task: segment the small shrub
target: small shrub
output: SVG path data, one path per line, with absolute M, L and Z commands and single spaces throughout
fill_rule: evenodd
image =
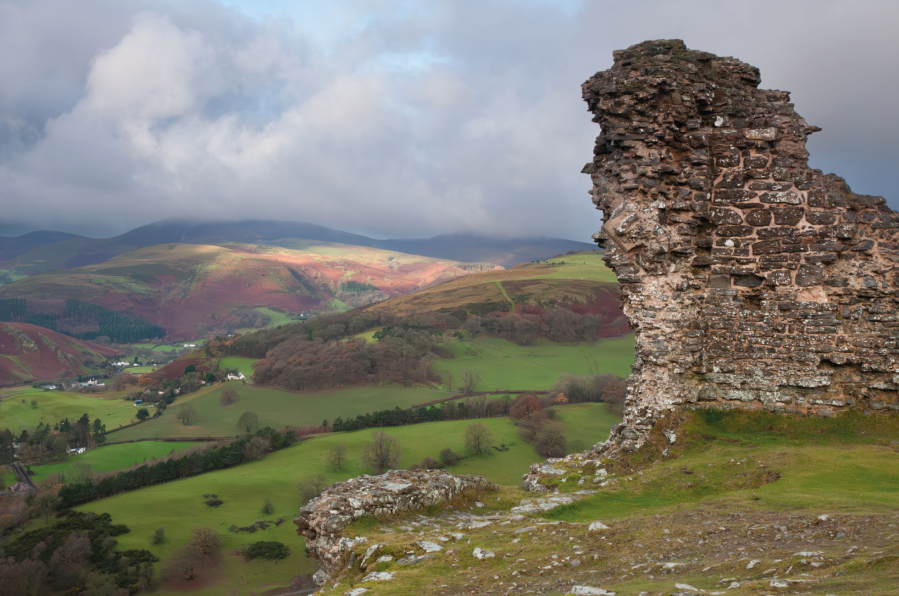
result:
M 262 513 L 265 514 L 270 514 L 274 512 L 274 507 L 270 499 L 266 499 L 264 504 L 262 508 Z
M 279 560 L 288 557 L 290 552 L 288 546 L 276 541 L 261 541 L 253 544 L 244 551 L 244 555 L 249 559 Z
M 442 467 L 440 463 L 436 460 L 430 457 L 425 457 L 421 464 L 421 468 L 427 470 L 438 469 Z
M 205 501 L 205 505 L 209 506 L 210 507 L 217 507 L 223 504 L 223 501 L 217 498 L 212 498 Z
M 155 532 L 152 538 L 152 544 L 159 544 L 163 543 L 165 539 L 165 535 L 164 528 L 158 528 Z
M 457 452 L 449 448 L 444 448 L 440 453 L 440 459 L 444 465 L 452 465 L 463 459 L 461 455 Z

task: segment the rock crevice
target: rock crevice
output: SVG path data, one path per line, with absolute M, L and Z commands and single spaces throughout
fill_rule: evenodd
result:
M 899 312 L 896 307 L 896 279 L 899 274 L 898 214 L 887 208 L 884 198 L 853 193 L 843 179 L 808 167 L 807 136 L 821 129 L 810 125 L 795 111 L 788 92 L 759 89 L 760 70 L 739 60 L 688 49 L 681 40 L 648 41 L 614 53 L 614 66 L 590 78 L 582 87 L 583 97 L 601 128 L 592 159 L 582 170 L 591 176 L 593 202 L 603 213 L 602 229 L 595 236 L 622 286 L 622 308 L 636 334 L 636 360 L 630 380 L 624 421 L 598 450 L 634 451 L 642 444 L 654 422 L 668 410 L 686 407 L 746 408 L 829 417 L 844 409 L 896 410 L 899 385 Z

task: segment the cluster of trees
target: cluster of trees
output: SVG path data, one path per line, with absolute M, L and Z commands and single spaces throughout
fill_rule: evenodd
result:
M 513 403 L 510 409 L 510 416 L 516 419 L 520 434 L 526 442 L 533 443 L 538 453 L 545 457 L 562 457 L 570 452 L 582 450 L 584 446 L 579 443 L 569 446 L 567 440 L 560 431 L 548 425 L 547 421 L 555 418 L 556 412 L 552 407 L 569 403 L 564 394 L 559 393 L 554 396 L 545 395 L 540 398 L 529 394 L 520 395 Z
M 14 458 L 13 441 L 19 444 L 18 454 L 20 459 L 40 462 L 46 460 L 58 459 L 66 454 L 66 449 L 70 446 L 91 448 L 106 443 L 106 428 L 99 417 L 93 420 L 85 413 L 77 420 L 73 422 L 65 418 L 51 427 L 48 423 L 41 422 L 31 431 L 23 430 L 17 435 L 8 429 L 0 429 L 0 464 L 7 464 L 12 462 Z
M 112 551 L 117 543 L 115 537 L 130 531 L 125 525 L 111 523 L 110 515 L 70 511 L 53 524 L 39 529 L 23 533 L 4 546 L 4 556 L 0 558 L 0 594 L 34 595 L 52 592 L 88 596 L 127 596 L 139 588 L 149 588 L 154 579 L 154 563 L 159 560 L 145 549 L 131 549 L 123 551 Z
M 405 410 L 398 407 L 377 411 L 345 420 L 340 417 L 334 420 L 331 427 L 334 432 L 407 425 L 444 420 L 461 420 L 503 416 L 508 414 L 512 404 L 512 398 L 508 395 L 489 401 L 487 396 L 481 395 L 462 400 L 454 400 L 431 406 Z
M 54 311 L 49 311 L 43 303 L 40 309 L 30 308 L 26 299 L 20 298 L 0 299 L 0 320 L 4 321 L 25 323 L 37 325 L 81 339 L 92 340 L 102 336 L 114 343 L 135 343 L 145 339 L 159 338 L 165 336 L 165 330 L 161 327 L 107 308 L 72 299 L 66 299 L 64 304 Z
M 570 403 L 601 402 L 608 404 L 611 408 L 617 410 L 623 407 L 627 387 L 625 379 L 612 374 L 606 374 L 590 376 L 579 376 L 567 374 L 563 374 L 550 390 L 547 396 L 552 397 L 562 392 Z
M 427 332 L 409 329 L 402 334 L 386 338 L 376 343 L 369 343 L 362 339 L 352 339 L 345 341 L 314 339 L 310 341 L 305 337 L 295 337 L 286 341 L 269 351 L 265 358 L 256 363 L 253 379 L 258 384 L 277 385 L 290 389 L 301 390 L 316 389 L 390 380 L 400 382 L 407 385 L 414 380 L 425 381 L 433 377 L 431 369 L 436 358 L 429 353 L 435 344 Z
M 258 429 L 255 434 L 242 437 L 225 444 L 218 444 L 204 451 L 150 465 L 145 465 L 106 477 L 96 482 L 92 479 L 86 479 L 79 482 L 65 485 L 60 489 L 58 494 L 60 507 L 67 508 L 123 492 L 201 474 L 213 470 L 228 468 L 244 462 L 258 459 L 267 452 L 281 449 L 295 442 L 295 435 L 289 431 L 284 435 L 271 428 Z

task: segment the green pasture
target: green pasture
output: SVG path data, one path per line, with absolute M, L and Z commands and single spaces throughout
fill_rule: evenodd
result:
M 136 464 L 140 464 L 195 445 L 195 442 L 178 442 L 144 441 L 144 442 L 121 444 L 112 444 L 96 448 L 81 454 L 67 457 L 61 461 L 39 466 L 32 466 L 31 470 L 35 472 L 34 480 L 38 482 L 46 479 L 49 474 L 68 473 L 76 466 L 83 464 L 89 464 L 91 473 L 99 473 L 128 468 Z
M 212 436 L 233 436 L 238 434 L 236 423 L 244 412 L 251 411 L 257 414 L 262 425 L 280 428 L 287 426 L 320 425 L 324 420 L 333 421 L 336 417 L 349 418 L 379 410 L 397 407 L 404 408 L 453 395 L 452 393 L 418 388 L 406 388 L 396 385 L 363 386 L 340 389 L 300 392 L 291 392 L 279 389 L 232 382 L 218 384 L 210 390 L 201 391 L 174 402 L 160 418 L 155 418 L 111 435 L 110 440 L 118 441 L 145 438 Z M 196 421 L 185 427 L 174 413 L 182 403 L 191 403 L 196 413 Z M 239 396 L 236 402 L 228 406 L 222 406 L 220 402 L 221 393 L 227 386 L 236 389 Z
M 288 324 L 295 321 L 287 314 L 276 311 L 268 307 L 258 307 L 253 310 L 267 315 L 271 318 L 269 326 L 276 326 Z
M 13 470 L 11 466 L 5 465 L 0 466 L 0 481 L 4 487 L 6 487 L 16 483 L 18 481 L 17 476 Z
M 630 376 L 630 367 L 634 360 L 634 335 L 629 335 L 621 338 L 599 340 L 595 344 L 580 343 L 571 345 L 556 343 L 541 338 L 529 346 L 521 346 L 501 338 L 483 337 L 474 341 L 448 342 L 442 346 L 451 352 L 455 359 L 439 359 L 433 367 L 445 381 L 449 372 L 453 375 L 457 386 L 461 382 L 461 371 L 466 368 L 478 372 L 482 382 L 475 388 L 480 391 L 543 389 L 550 387 L 563 372 L 578 375 L 591 375 L 612 373 L 622 377 Z
M 578 279 L 613 282 L 618 282 L 615 274 L 602 260 L 603 252 L 595 251 L 562 256 L 556 259 L 548 259 L 544 263 L 554 265 L 553 270 L 549 272 L 533 275 L 530 279 Z
M 7 428 L 17 433 L 23 429 L 36 427 L 40 421 L 53 425 L 65 417 L 74 420 L 87 413 L 91 419 L 100 417 L 108 430 L 130 423 L 137 409 L 133 407 L 132 402 L 121 399 L 122 392 L 110 392 L 92 395 L 55 391 L 47 392 L 39 390 L 29 392 L 5 394 L 0 404 L 0 428 Z M 36 408 L 31 405 L 32 399 L 37 401 Z
M 177 346 L 165 344 L 139 343 L 137 344 L 130 344 L 134 347 L 149 349 L 156 351 L 165 352 L 169 352 L 173 350 L 177 350 L 184 349 L 180 346 Z
M 221 359 L 221 367 L 227 369 L 236 369 L 243 373 L 249 382 L 253 372 L 253 365 L 258 359 L 236 356 L 232 356 Z
M 131 374 L 143 374 L 156 371 L 163 366 L 161 363 L 160 365 L 146 366 L 131 367 L 124 369 L 126 371 Z
M 712 411 L 695 414 L 682 431 L 681 445 L 670 448 L 676 459 L 663 460 L 643 469 L 643 473 L 599 494 L 551 512 L 546 517 L 569 521 L 585 521 L 661 513 L 685 506 L 704 504 L 722 508 L 824 512 L 895 512 L 896 496 L 899 492 L 899 461 L 896 440 L 899 435 L 899 422 L 885 417 L 865 417 L 850 412 L 834 418 L 801 418 L 763 413 L 726 413 Z M 766 474 L 777 474 L 775 482 L 762 480 Z
M 226 563 L 222 567 L 222 583 L 190 592 L 197 596 L 218 595 L 239 587 L 243 595 L 252 590 L 258 593 L 279 585 L 287 585 L 294 575 L 315 572 L 317 562 L 304 556 L 304 544 L 291 521 L 301 505 L 297 485 L 312 474 L 324 472 L 330 484 L 365 473 L 359 462 L 363 448 L 372 433 L 371 429 L 319 437 L 267 456 L 260 461 L 114 496 L 79 507 L 83 511 L 108 512 L 116 523 L 125 523 L 132 531 L 117 538 L 120 549 L 146 548 L 165 561 L 175 549 L 187 543 L 192 528 L 204 526 L 216 529 L 222 538 Z M 511 420 L 507 418 L 480 420 L 490 428 L 497 443 L 513 444 L 508 451 L 467 458 L 449 470 L 454 473 L 484 475 L 493 481 L 507 485 L 517 485 L 530 464 L 544 460 L 531 446 L 521 441 Z M 441 449 L 448 446 L 464 454 L 464 429 L 474 421 L 448 421 L 383 429 L 397 438 L 404 455 L 400 467 L 405 468 L 427 456 L 437 457 Z M 230 554 L 259 540 L 277 540 L 291 548 L 290 557 L 278 563 L 255 561 L 246 563 Z M 594 420 L 596 437 L 605 437 L 611 424 L 602 405 L 592 404 L 579 412 L 581 426 L 589 426 L 588 418 Z M 228 532 L 230 525 L 246 526 L 257 520 L 276 520 L 284 517 L 285 524 L 252 534 Z M 339 442 L 347 446 L 347 462 L 341 472 L 335 472 L 327 462 L 328 451 Z M 204 506 L 203 494 L 214 494 L 225 503 L 215 509 Z M 166 541 L 159 545 L 152 545 L 151 537 L 157 528 L 165 529 Z M 276 511 L 270 515 L 261 514 L 261 508 L 266 498 L 273 502 Z

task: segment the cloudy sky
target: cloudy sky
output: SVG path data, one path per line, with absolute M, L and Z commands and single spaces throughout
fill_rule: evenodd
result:
M 740 58 L 762 69 L 763 87 L 791 90 L 798 110 L 810 123 L 825 128 L 811 139 L 812 166 L 842 174 L 857 192 L 884 195 L 895 209 L 899 201 L 891 179 L 899 152 L 898 2 L 799 0 L 637 2 L 561 0 L 286 1 L 279 0 L 0 0 L 0 236 L 36 229 L 58 229 L 95 236 L 113 235 L 162 218 L 242 219 L 249 218 L 308 221 L 377 237 L 421 237 L 458 230 L 501 235 L 548 235 L 588 241 L 600 220 L 588 198 L 589 179 L 578 171 L 590 158 L 597 129 L 580 98 L 580 83 L 611 64 L 611 52 L 647 39 L 680 38 L 690 47 Z

